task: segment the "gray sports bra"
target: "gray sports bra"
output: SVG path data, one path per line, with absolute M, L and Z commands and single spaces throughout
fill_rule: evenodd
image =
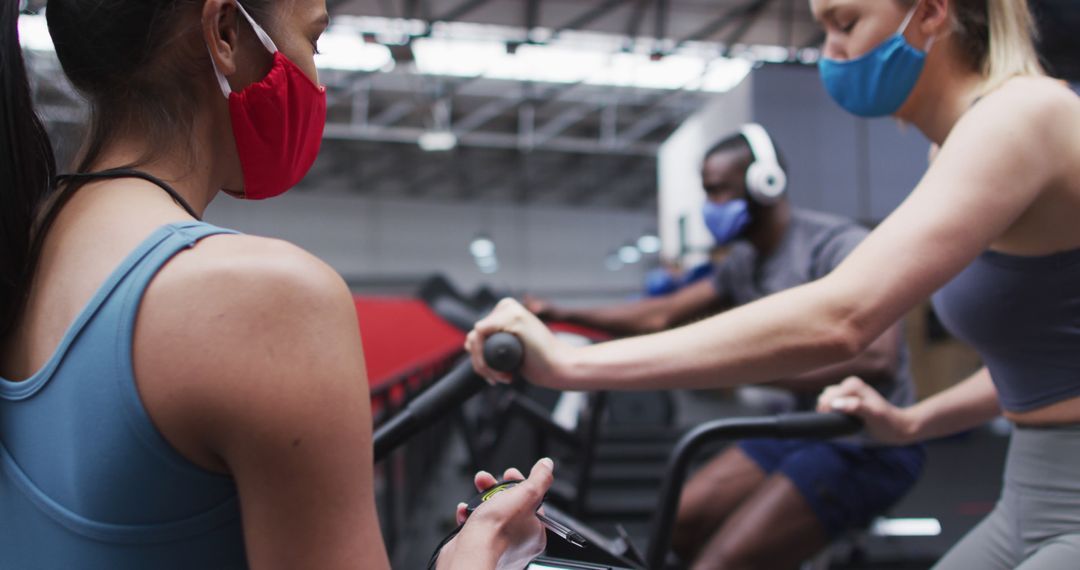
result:
M 1080 249 L 1043 256 L 1016 256 L 987 250 L 933 297 L 934 308 L 947 328 L 978 350 L 992 377 L 1004 409 L 1013 412 L 1025 412 L 1080 395 Z

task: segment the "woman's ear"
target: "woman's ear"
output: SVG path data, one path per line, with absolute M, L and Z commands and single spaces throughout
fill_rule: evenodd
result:
M 234 0 L 206 0 L 202 12 L 202 28 L 205 41 L 213 60 L 221 74 L 227 77 L 235 73 L 237 68 L 236 55 L 239 44 L 239 13 Z
M 951 29 L 950 11 L 953 0 L 921 0 L 913 17 L 912 27 L 917 27 L 921 34 L 928 38 L 932 37 L 940 39 Z

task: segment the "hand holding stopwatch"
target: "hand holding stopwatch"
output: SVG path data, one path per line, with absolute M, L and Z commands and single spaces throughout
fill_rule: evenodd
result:
M 586 539 L 581 535 L 557 521 L 538 512 L 535 514 L 546 528 L 557 536 L 578 547 L 584 547 L 587 543 Z M 475 495 L 467 504 L 466 513 L 470 514 L 484 503 L 499 493 L 515 486 L 522 482 L 518 480 L 497 481 L 495 485 Z

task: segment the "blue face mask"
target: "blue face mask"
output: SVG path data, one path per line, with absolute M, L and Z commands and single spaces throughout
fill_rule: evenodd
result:
M 925 51 L 920 51 L 909 44 L 903 34 L 914 14 L 918 4 L 908 14 L 896 34 L 866 54 L 854 60 L 842 61 L 824 58 L 819 60 L 819 71 L 826 90 L 839 105 L 851 113 L 863 117 L 879 117 L 894 114 L 909 97 L 924 67 L 926 55 L 934 41 L 931 37 Z
M 749 224 L 750 220 L 747 199 L 737 199 L 720 204 L 716 204 L 710 201 L 706 201 L 703 210 L 705 224 L 714 238 L 717 245 L 725 245 L 740 237 Z

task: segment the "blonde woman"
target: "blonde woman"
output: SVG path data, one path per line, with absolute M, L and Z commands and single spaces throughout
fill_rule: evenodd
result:
M 1064 568 L 1080 559 L 1080 381 L 1080 205 L 1080 99 L 1066 87 L 1044 75 L 1033 47 L 1033 23 L 1025 0 L 811 0 L 812 11 L 827 33 L 820 73 L 828 91 L 847 111 L 863 116 L 891 115 L 915 126 L 941 151 L 910 195 L 831 275 L 689 326 L 662 333 L 582 348 L 566 346 L 517 303 L 506 301 L 470 335 L 468 343 L 478 370 L 494 380 L 507 379 L 484 365 L 477 349 L 482 337 L 502 329 L 518 334 L 527 344 L 525 375 L 535 383 L 566 389 L 700 388 L 785 378 L 855 356 L 912 307 L 931 295 L 947 326 L 978 348 L 988 366 L 946 392 L 908 408 L 894 408 L 858 378 L 827 389 L 818 403 L 822 410 L 838 409 L 865 418 L 868 432 L 885 443 L 907 443 L 965 430 L 1002 413 L 1015 423 L 1002 498 L 995 511 L 939 563 L 939 569 Z M 695 568 L 715 567 L 717 561 L 706 551 Z

